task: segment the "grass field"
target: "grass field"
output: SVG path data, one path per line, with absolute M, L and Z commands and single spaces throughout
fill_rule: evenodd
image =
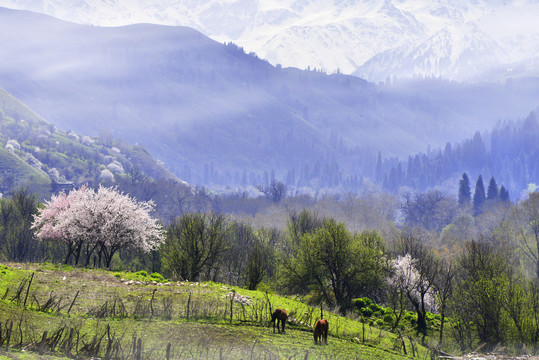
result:
M 311 327 L 320 315 L 320 310 L 306 305 L 295 299 L 213 283 L 168 282 L 158 274 L 134 273 L 121 273 L 47 264 L 4 264 L 0 269 L 0 321 L 2 338 L 0 342 L 0 359 L 55 358 L 50 355 L 67 356 L 87 359 L 93 357 L 108 358 L 173 359 L 398 359 L 414 357 L 429 358 L 431 353 L 410 337 L 404 337 L 407 356 L 404 355 L 403 338 L 357 321 L 325 311 L 324 316 L 330 322 L 330 334 L 327 345 L 314 345 Z M 285 308 L 290 316 L 285 334 L 274 333 L 270 325 L 270 311 L 275 308 Z M 6 335 L 11 326 L 10 347 L 7 353 Z

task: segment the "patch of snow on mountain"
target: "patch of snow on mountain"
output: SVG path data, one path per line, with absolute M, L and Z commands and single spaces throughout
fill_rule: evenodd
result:
M 535 0 L 386 0 L 379 1 L 369 0 L 0 0 L 0 6 L 46 13 L 59 18 L 80 23 L 107 26 L 116 26 L 142 22 L 193 27 L 214 39 L 223 42 L 233 41 L 248 52 L 254 52 L 274 64 L 304 68 L 310 67 L 329 72 L 353 73 L 371 80 L 382 80 L 389 76 L 443 76 L 451 79 L 466 80 L 508 63 L 521 62 L 534 57 L 539 51 L 539 3 Z

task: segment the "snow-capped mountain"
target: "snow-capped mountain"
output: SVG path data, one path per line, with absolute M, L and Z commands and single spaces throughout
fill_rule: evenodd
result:
M 62 19 L 84 24 L 115 26 L 142 22 L 193 27 L 214 39 L 223 42 L 231 41 L 273 63 L 302 68 L 314 68 L 329 72 L 353 73 L 374 81 L 384 80 L 388 77 L 437 76 L 459 80 L 474 80 L 493 72 L 505 72 L 516 63 L 523 63 L 526 69 L 535 70 L 536 61 L 531 61 L 539 51 L 539 2 L 535 0 L 380 0 L 104 0 L 0 0 L 0 6 L 42 12 Z

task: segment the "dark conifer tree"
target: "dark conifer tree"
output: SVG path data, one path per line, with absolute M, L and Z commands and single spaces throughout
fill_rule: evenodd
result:
M 484 203 L 486 199 L 484 186 L 483 182 L 482 177 L 480 174 L 477 180 L 474 194 L 473 201 L 474 216 L 476 216 L 481 213 L 481 208 Z
M 459 186 L 458 201 L 460 205 L 461 206 L 465 206 L 470 204 L 471 202 L 471 195 L 470 182 L 467 174 L 463 172 L 462 177 L 462 178 L 459 182 Z
M 499 193 L 499 197 L 502 202 L 510 202 L 509 194 L 508 192 L 503 185 L 500 188 Z
M 381 152 L 378 152 L 376 165 L 375 172 L 375 178 L 377 183 L 379 184 L 383 179 L 383 167 L 382 163 Z
M 499 195 L 498 190 L 497 184 L 494 178 L 492 177 L 491 177 L 487 191 L 487 200 L 493 200 L 497 199 Z

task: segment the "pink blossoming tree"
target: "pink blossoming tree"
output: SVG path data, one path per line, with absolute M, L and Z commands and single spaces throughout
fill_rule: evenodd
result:
M 123 248 L 135 248 L 147 252 L 159 246 L 164 239 L 163 228 L 150 214 L 154 207 L 153 202 L 138 202 L 126 195 L 119 192 L 114 188 L 101 187 L 96 191 L 83 186 L 77 190 L 73 190 L 69 194 L 61 193 L 51 198 L 34 218 L 33 228 L 37 230 L 37 237 L 42 240 L 50 240 L 64 242 L 69 249 L 64 262 L 68 263 L 71 256 L 75 256 L 75 264 L 78 264 L 80 255 L 84 248 L 86 255 L 86 265 L 88 265 L 92 254 L 97 251 L 99 261 L 109 268 L 115 252 Z

